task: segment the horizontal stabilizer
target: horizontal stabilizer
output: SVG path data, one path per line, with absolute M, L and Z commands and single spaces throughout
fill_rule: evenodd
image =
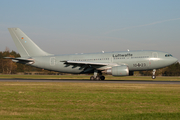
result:
M 30 59 L 29 57 L 29 59 L 25 58 L 17 58 L 7 57 L 3 57 L 7 59 L 12 59 L 13 62 L 25 64 L 33 64 L 34 63 L 34 59 Z

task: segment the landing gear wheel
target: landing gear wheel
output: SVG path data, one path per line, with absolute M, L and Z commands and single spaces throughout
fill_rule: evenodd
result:
M 100 77 L 101 80 L 105 80 L 105 77 L 103 76 Z
M 94 80 L 95 79 L 93 75 L 92 77 L 91 75 L 90 80 Z
M 157 77 L 154 75 L 153 74 L 152 79 L 155 79 Z
M 98 76 L 97 75 L 95 80 L 98 80 L 96 81 L 100 80 L 100 77 Z
M 152 74 L 153 72 L 152 79 L 154 79 L 157 77 L 155 75 L 156 69 L 153 69 L 153 70 Z

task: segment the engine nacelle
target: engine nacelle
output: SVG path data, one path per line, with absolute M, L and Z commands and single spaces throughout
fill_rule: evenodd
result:
M 129 70 L 128 66 L 124 65 L 120 66 L 115 66 L 110 69 L 109 69 L 105 72 L 108 74 L 112 74 L 114 76 L 129 76 Z M 131 72 L 131 74 L 132 74 L 132 73 Z

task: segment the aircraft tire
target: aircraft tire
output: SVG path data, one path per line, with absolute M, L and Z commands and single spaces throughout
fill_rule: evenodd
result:
M 154 75 L 153 74 L 152 79 L 155 79 L 157 77 Z
M 101 80 L 99 76 L 98 77 L 97 75 L 95 80 L 99 81 L 100 80 Z
M 101 80 L 105 80 L 105 76 L 101 76 L 100 78 Z
M 90 80 L 94 80 L 95 79 L 93 75 L 92 77 L 91 75 Z

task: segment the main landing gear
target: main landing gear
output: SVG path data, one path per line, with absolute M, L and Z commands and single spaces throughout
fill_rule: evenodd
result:
M 98 73 L 98 71 L 96 70 L 94 71 L 94 76 L 92 76 L 90 77 L 90 80 L 105 80 L 105 76 L 102 76 L 102 73 L 100 72 Z M 99 75 L 98 75 L 99 74 Z
M 156 69 L 153 69 L 153 70 L 152 74 L 153 72 L 152 79 L 155 79 L 156 78 L 155 71 L 156 73 Z

